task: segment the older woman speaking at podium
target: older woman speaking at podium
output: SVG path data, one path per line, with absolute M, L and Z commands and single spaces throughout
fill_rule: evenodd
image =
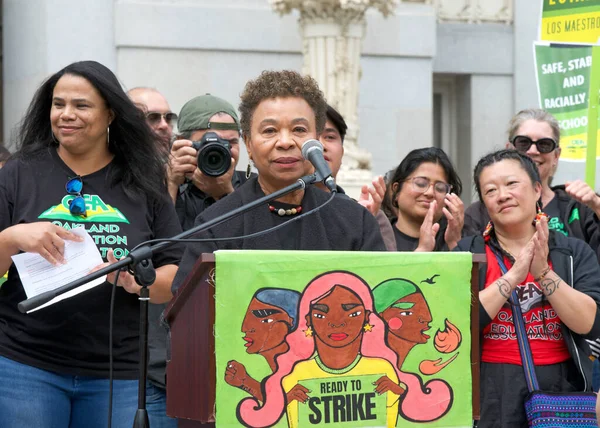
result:
M 251 178 L 233 193 L 222 199 L 199 216 L 195 224 L 200 224 L 294 183 L 311 171 L 312 165 L 301 156 L 301 145 L 309 139 L 316 139 L 325 126 L 327 104 L 315 80 L 292 71 L 265 71 L 258 78 L 247 83 L 241 97 L 240 111 L 242 132 L 250 160 L 258 170 L 258 177 Z M 365 208 L 348 198 L 334 197 L 332 201 L 317 212 L 283 227 L 274 232 L 254 237 L 202 243 L 191 245 L 187 249 L 173 284 L 173 291 L 177 290 L 191 270 L 199 255 L 221 249 L 335 250 L 360 250 L 386 251 L 376 220 Z M 304 189 L 296 191 L 201 233 L 196 237 L 208 239 L 245 236 L 277 226 L 326 203 L 330 195 L 314 186 L 309 186 Z

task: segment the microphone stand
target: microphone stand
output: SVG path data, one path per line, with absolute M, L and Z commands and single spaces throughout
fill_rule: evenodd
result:
M 36 308 L 65 293 L 84 284 L 125 267 L 133 274 L 136 281 L 141 287 L 139 299 L 140 303 L 140 351 L 139 374 L 138 407 L 133 426 L 135 428 L 149 428 L 149 423 L 146 408 L 146 388 L 148 345 L 148 317 L 149 287 L 155 282 L 156 274 L 151 260 L 153 254 L 177 243 L 167 241 L 151 245 L 144 245 L 130 252 L 128 256 L 122 258 L 117 262 L 56 289 L 45 292 L 23 301 L 18 304 L 18 308 L 21 313 L 25 313 Z M 282 189 L 258 199 L 179 234 L 170 239 L 176 240 L 183 239 L 222 223 L 287 194 L 300 190 L 321 179 L 316 173 L 299 179 L 294 183 Z

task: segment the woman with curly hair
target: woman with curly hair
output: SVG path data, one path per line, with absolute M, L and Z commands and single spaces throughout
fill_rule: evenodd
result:
M 312 171 L 312 165 L 302 157 L 301 148 L 305 141 L 318 138 L 325 125 L 327 104 L 315 80 L 294 71 L 265 71 L 256 79 L 248 82 L 241 96 L 241 126 L 249 157 L 259 172 L 258 176 L 250 179 L 233 193 L 222 199 L 201 214 L 196 220 L 196 224 L 201 224 L 281 189 L 295 182 Z M 209 253 L 221 249 L 329 250 L 365 250 L 386 251 L 376 219 L 364 208 L 349 198 L 335 196 L 331 202 L 312 215 L 293 222 L 273 233 L 253 237 L 200 243 L 188 247 L 181 263 L 173 285 L 174 292 L 178 289 L 201 253 Z M 324 204 L 331 195 L 313 186 L 308 186 L 304 189 L 298 190 L 199 234 L 199 238 L 213 239 L 248 235 L 288 222 L 300 214 L 311 210 Z

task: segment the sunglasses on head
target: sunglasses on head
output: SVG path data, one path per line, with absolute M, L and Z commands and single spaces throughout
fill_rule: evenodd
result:
M 83 183 L 82 179 L 79 175 L 68 180 L 65 186 L 67 193 L 76 197 L 69 201 L 69 210 L 72 215 L 86 217 L 87 215 L 85 201 L 81 192 L 82 191 Z
M 538 151 L 543 154 L 549 153 L 555 150 L 558 144 L 551 138 L 542 138 L 534 142 L 530 137 L 524 136 L 519 135 L 515 136 L 511 142 L 515 146 L 516 150 L 522 153 L 526 153 L 532 145 L 536 145 Z
M 161 118 L 164 118 L 167 123 L 171 125 L 174 125 L 178 117 L 176 113 L 170 112 L 162 114 L 157 112 L 150 112 L 146 114 L 146 117 L 149 123 L 153 125 L 159 123 L 161 120 Z

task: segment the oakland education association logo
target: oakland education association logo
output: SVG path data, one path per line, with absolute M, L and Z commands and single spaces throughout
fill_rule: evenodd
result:
M 70 213 L 69 208 L 69 201 L 73 199 L 74 195 L 66 195 L 61 201 L 61 203 L 46 210 L 38 217 L 39 219 L 58 220 L 69 220 L 79 222 L 97 222 L 120 223 L 129 223 L 128 219 L 117 209 L 106 203 L 97 195 L 84 194 L 83 196 L 85 201 L 87 213 L 87 217 L 75 216 Z

